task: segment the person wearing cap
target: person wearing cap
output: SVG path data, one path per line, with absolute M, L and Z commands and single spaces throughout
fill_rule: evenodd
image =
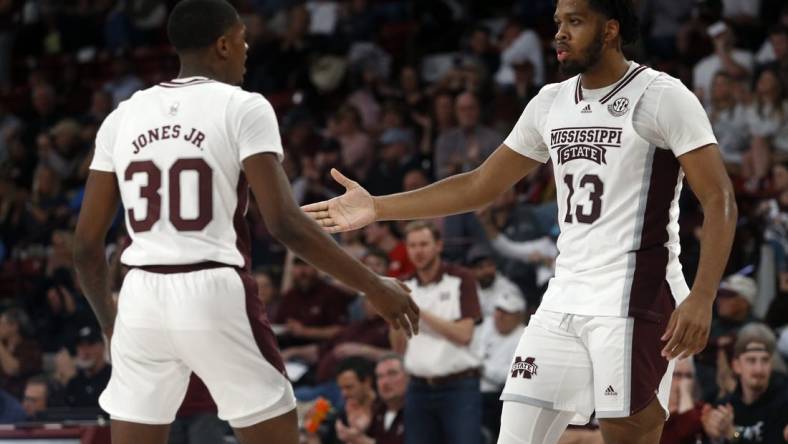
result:
M 748 323 L 758 321 L 752 314 L 752 306 L 757 293 L 757 286 L 754 279 L 742 275 L 734 274 L 727 277 L 721 282 L 716 299 L 717 316 L 712 320 L 708 344 L 696 360 L 696 365 L 703 397 L 705 399 L 712 399 L 717 396 L 720 390 L 727 391 L 732 387 L 718 386 L 719 382 L 727 378 L 718 378 L 719 372 L 729 372 L 728 366 L 719 364 L 728 360 L 731 354 L 731 348 L 739 329 Z
M 372 192 L 378 194 L 387 194 L 401 191 L 404 175 L 408 170 L 419 167 L 418 160 L 413 157 L 413 138 L 411 132 L 402 128 L 391 128 L 384 131 L 379 140 L 379 148 L 377 161 L 372 168 L 365 185 Z
M 704 430 L 715 442 L 730 443 L 777 443 L 784 442 L 786 428 L 788 424 L 788 392 L 784 377 L 778 373 L 773 373 L 774 355 L 776 341 L 773 332 L 763 323 L 749 323 L 741 329 L 734 345 L 733 369 L 738 378 L 738 385 L 733 393 L 719 400 L 717 407 L 704 409 L 702 419 Z
M 496 310 L 496 299 L 502 295 L 509 295 L 523 300 L 525 306 L 525 300 L 519 288 L 505 276 L 498 271 L 493 256 L 492 251 L 487 245 L 481 244 L 475 244 L 468 252 L 466 258 L 466 262 L 473 272 L 478 283 L 477 291 L 482 312 L 482 315 L 485 320 L 491 317 Z
M 524 323 L 526 312 L 526 303 L 521 294 L 508 291 L 489 296 L 495 299 L 491 303 L 493 311 L 492 316 L 485 317 L 483 322 L 475 334 L 473 346 L 482 363 L 482 372 L 480 389 L 482 393 L 482 419 L 484 427 L 491 433 L 493 439 L 497 439 L 500 426 L 502 403 L 499 399 L 509 371 L 511 362 L 524 329 Z
M 435 225 L 428 221 L 413 221 L 406 226 L 405 238 L 408 254 L 416 269 L 416 275 L 404 282 L 412 291 L 411 296 L 420 309 L 420 334 L 409 339 L 396 330 L 390 330 L 392 349 L 404 355 L 405 367 L 411 378 L 406 397 L 405 414 L 406 444 L 432 444 L 436 443 L 479 444 L 481 437 L 481 399 L 480 390 L 481 360 L 471 347 L 475 325 L 482 320 L 475 280 L 471 272 L 441 259 L 442 244 L 441 235 Z
M 279 337 L 281 347 L 297 345 L 315 344 L 326 340 L 334 336 L 342 327 L 348 323 L 347 314 L 347 309 L 353 298 L 350 294 L 320 278 L 315 267 L 295 256 L 291 269 L 292 277 L 292 286 L 283 296 L 278 309 L 272 320 L 274 324 L 285 325 L 287 329 L 285 335 Z
M 77 349 L 76 362 L 78 370 L 75 376 L 67 383 L 65 393 L 66 404 L 71 407 L 99 408 L 99 396 L 109 382 L 111 374 L 111 366 L 107 361 L 104 340 L 102 334 L 98 328 L 92 325 L 82 326 L 78 332 L 76 351 Z

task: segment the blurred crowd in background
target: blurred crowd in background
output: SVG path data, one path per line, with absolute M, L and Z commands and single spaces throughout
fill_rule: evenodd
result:
M 561 81 L 553 51 L 553 0 L 486 2 L 466 0 L 235 0 L 247 28 L 249 49 L 244 89 L 262 93 L 276 109 L 286 156 L 283 162 L 299 204 L 328 199 L 345 191 L 328 174 L 334 166 L 376 195 L 410 190 L 477 166 L 501 144 L 525 106 L 545 83 Z M 96 131 L 107 114 L 136 91 L 178 76 L 178 63 L 163 31 L 173 0 L 0 0 L 0 341 L 0 421 L 13 422 L 90 418 L 101 412 L 96 401 L 111 372 L 102 337 L 74 275 L 71 254 L 72 233 L 81 202 Z M 707 110 L 738 196 L 739 220 L 734 247 L 717 300 L 708 349 L 676 366 L 665 442 L 721 442 L 732 427 L 748 435 L 788 438 L 773 409 L 788 406 L 784 359 L 788 357 L 788 119 L 788 6 L 780 0 L 640 0 L 642 35 L 639 43 L 625 49 L 629 58 L 680 78 Z M 319 395 L 331 402 L 331 416 L 304 436 L 312 442 L 402 442 L 401 437 L 374 438 L 374 406 L 383 403 L 397 411 L 409 375 L 391 349 L 387 328 L 358 295 L 293 257 L 270 236 L 254 204 L 247 215 L 253 234 L 253 270 L 301 402 L 305 424 L 315 415 L 314 399 Z M 442 233 L 441 259 L 473 271 L 484 316 L 471 346 L 480 356 L 486 440 L 495 439 L 497 399 L 510 365 L 494 358 L 514 347 L 528 316 L 535 311 L 553 270 L 557 232 L 554 179 L 548 163 L 480 212 L 432 220 Z M 364 229 L 336 236 L 338 242 L 379 273 L 404 278 L 414 272 L 401 223 L 375 223 Z M 174 431 L 173 442 L 200 442 L 187 429 L 203 420 L 226 433 L 202 384 L 195 378 Z M 692 284 L 699 256 L 700 206 L 686 186 L 680 201 L 682 260 L 687 281 Z M 106 247 L 116 291 L 125 271 L 118 258 L 128 240 L 120 211 Z M 566 433 L 578 442 L 601 442 L 593 425 Z M 751 343 L 763 344 L 767 359 L 745 360 Z

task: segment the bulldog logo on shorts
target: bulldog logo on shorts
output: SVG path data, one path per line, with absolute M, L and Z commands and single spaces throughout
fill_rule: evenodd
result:
M 534 362 L 535 358 L 531 357 L 527 357 L 524 361 L 521 356 L 516 356 L 511 371 L 511 377 L 515 378 L 519 376 L 525 379 L 530 379 L 537 374 L 537 366 Z

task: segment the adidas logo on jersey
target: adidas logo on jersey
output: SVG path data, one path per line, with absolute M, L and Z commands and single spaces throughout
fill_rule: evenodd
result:
M 605 391 L 605 393 L 604 391 L 605 396 L 616 396 L 619 394 L 613 389 L 612 385 L 609 385 Z
M 590 105 L 591 104 L 586 104 L 586 105 L 581 111 L 581 113 L 591 113 L 592 111 Z

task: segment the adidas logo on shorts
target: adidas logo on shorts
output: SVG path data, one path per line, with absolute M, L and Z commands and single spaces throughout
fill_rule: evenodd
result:
M 605 393 L 604 391 L 605 396 L 616 396 L 619 394 L 613 389 L 612 385 L 609 385 L 605 391 Z

